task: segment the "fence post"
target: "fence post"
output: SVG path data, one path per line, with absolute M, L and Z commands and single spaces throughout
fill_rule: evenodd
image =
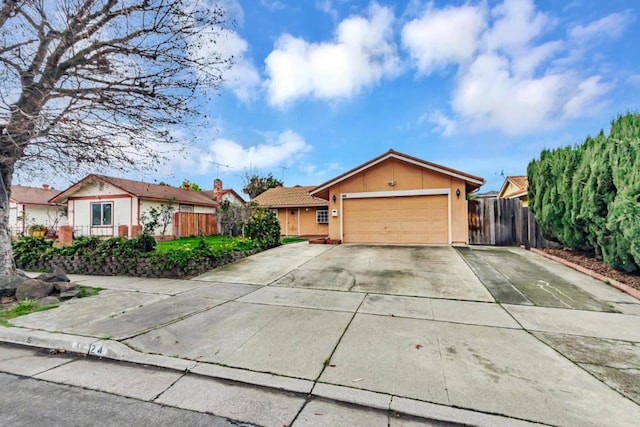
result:
M 68 246 L 72 244 L 73 242 L 73 227 L 69 225 L 63 225 L 59 227 L 58 232 L 58 237 L 59 245 L 64 246 Z
M 121 237 L 128 237 L 129 233 L 129 229 L 127 225 L 119 225 L 118 228 L 118 236 Z

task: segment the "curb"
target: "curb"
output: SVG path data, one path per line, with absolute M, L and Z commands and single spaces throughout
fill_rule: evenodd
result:
M 533 421 L 528 421 L 509 417 L 396 396 L 389 394 L 302 379 L 211 364 L 152 354 L 138 352 L 117 341 L 107 340 L 99 340 L 95 338 L 16 327 L 0 327 L 0 342 L 38 348 L 59 350 L 123 362 L 156 367 L 214 379 L 230 380 L 250 385 L 289 392 L 387 411 L 391 411 L 436 421 L 485 427 L 502 426 L 531 426 L 540 425 Z
M 612 279 L 593 271 L 564 259 L 547 253 L 537 248 L 530 248 L 530 251 L 547 258 L 562 264 L 596 279 L 601 281 L 626 293 L 639 300 L 640 300 L 640 291 L 616 280 Z

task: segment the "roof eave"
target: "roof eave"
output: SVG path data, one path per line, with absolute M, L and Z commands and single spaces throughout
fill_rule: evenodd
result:
M 474 185 L 478 188 L 486 182 L 483 178 L 465 174 L 460 171 L 448 170 L 441 166 L 397 152 L 393 150 L 389 151 L 340 175 L 337 177 L 320 185 L 308 193 L 313 196 L 320 197 L 320 194 L 325 195 L 328 200 L 328 192 L 329 188 L 347 179 L 388 159 L 393 158 L 443 174 L 461 179 L 467 183 Z

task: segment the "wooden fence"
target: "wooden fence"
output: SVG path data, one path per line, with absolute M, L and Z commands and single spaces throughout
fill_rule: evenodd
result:
M 176 212 L 174 215 L 174 233 L 177 237 L 181 237 L 199 235 L 213 235 L 217 234 L 217 217 L 215 214 L 205 213 L 198 213 Z
M 520 246 L 540 248 L 557 246 L 558 245 L 543 238 L 541 230 L 532 212 L 526 207 L 522 207 L 520 200 L 516 199 L 479 199 L 469 201 L 469 243 L 479 245 L 510 246 Z

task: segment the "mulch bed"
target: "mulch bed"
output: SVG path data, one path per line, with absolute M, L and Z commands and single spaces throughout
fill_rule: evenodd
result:
M 591 254 L 565 249 L 555 249 L 547 248 L 542 250 L 546 253 L 559 257 L 607 277 L 625 284 L 635 289 L 640 290 L 640 275 L 628 274 L 618 271 L 609 266 L 601 260 L 598 260 Z

